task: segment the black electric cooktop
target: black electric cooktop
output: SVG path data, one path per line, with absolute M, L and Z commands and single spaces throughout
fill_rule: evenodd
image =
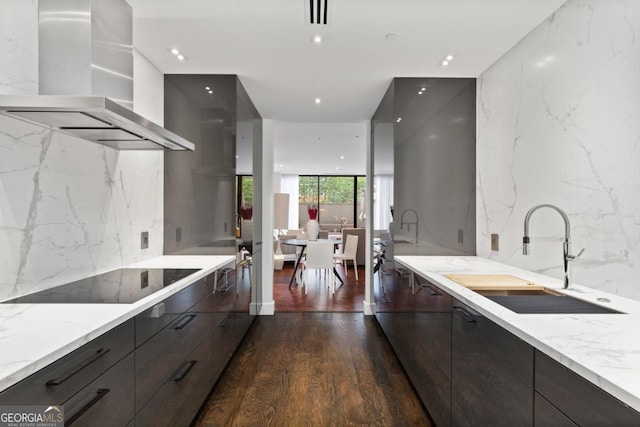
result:
M 199 269 L 119 269 L 105 273 L 6 301 L 1 303 L 126 303 L 133 303 L 166 287 L 187 276 L 199 271 Z

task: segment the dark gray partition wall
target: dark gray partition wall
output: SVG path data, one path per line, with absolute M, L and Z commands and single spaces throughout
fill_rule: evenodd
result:
M 235 254 L 238 250 L 236 238 L 236 162 L 237 144 L 243 144 L 253 149 L 262 147 L 262 125 L 260 116 L 236 75 L 165 75 L 165 127 L 195 143 L 195 152 L 165 152 L 164 189 L 164 254 L 206 255 Z M 242 296 L 243 286 L 237 300 L 243 304 L 240 311 L 248 313 L 250 293 L 261 289 L 254 280 L 252 292 L 246 289 L 247 295 Z M 254 218 L 261 218 L 261 202 L 254 200 Z M 253 233 L 260 233 L 258 220 Z M 254 261 L 259 264 L 259 257 L 253 256 Z M 254 265 L 255 270 L 260 271 L 260 265 Z M 261 277 L 255 273 L 254 278 Z
M 389 249 L 394 255 L 475 255 L 475 79 L 439 78 L 395 78 L 373 117 L 372 125 L 374 154 L 374 176 L 392 173 L 393 179 L 393 223 L 389 230 L 394 244 Z
M 235 240 L 235 139 L 236 113 L 236 76 L 182 75 L 165 75 L 165 127 L 195 143 L 195 152 L 165 152 L 165 196 L 164 211 L 165 219 L 164 254 L 232 254 L 236 253 Z M 205 87 L 210 87 L 214 94 L 209 94 Z

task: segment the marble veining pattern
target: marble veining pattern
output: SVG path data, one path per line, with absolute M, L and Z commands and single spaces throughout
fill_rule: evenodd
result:
M 554 276 L 561 277 L 562 247 L 559 239 L 563 232 L 562 221 L 555 213 L 538 211 L 531 224 L 533 240 L 531 256 L 524 257 L 520 252 L 524 217 L 528 209 L 539 203 L 556 204 L 567 212 L 571 220 L 574 253 L 586 246 L 585 254 L 574 263 L 574 279 L 584 285 L 640 300 L 640 233 L 638 215 L 640 208 L 640 176 L 638 172 L 638 142 L 640 138 L 640 48 L 637 41 L 640 5 L 637 1 L 570 0 L 478 78 L 477 104 L 477 251 L 478 255 Z M 500 234 L 500 252 L 490 251 L 490 233 Z
M 574 285 L 572 290 L 561 290 L 562 282 L 557 279 L 480 257 L 455 257 L 399 256 L 394 260 L 423 276 L 475 310 L 632 407 L 640 411 L 640 342 L 637 337 L 640 326 L 640 303 L 634 300 L 606 293 L 583 286 Z M 469 274 L 509 274 L 565 293 L 573 297 L 597 304 L 603 304 L 596 299 L 604 296 L 612 301 L 606 305 L 625 314 L 517 314 L 443 276 L 450 273 Z
M 0 260 L 0 301 L 78 279 L 97 271 L 105 271 L 162 253 L 163 220 L 162 171 L 163 154 L 159 152 L 118 151 L 104 146 L 48 130 L 8 117 L 0 116 L 0 249 L 4 255 Z M 149 231 L 150 248 L 140 250 L 140 235 L 141 231 Z
M 25 95 L 38 94 L 38 51 L 37 47 L 38 21 L 38 0 L 0 0 L 0 94 Z
M 126 266 L 132 268 L 200 268 L 201 270 L 132 304 L 0 304 L 0 346 L 3 350 L 0 354 L 0 391 L 5 389 L 118 325 L 214 271 L 236 261 L 234 256 L 161 256 Z

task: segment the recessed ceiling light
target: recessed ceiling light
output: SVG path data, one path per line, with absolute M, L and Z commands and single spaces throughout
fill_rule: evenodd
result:
M 402 121 L 402 117 L 398 117 L 396 120 L 397 124 L 398 123 Z
M 178 49 L 177 48 L 173 48 L 170 50 L 173 55 L 178 55 L 180 53 Z
M 423 91 L 426 91 L 426 87 L 423 87 L 419 90 Z
M 344 156 L 342 154 L 340 157 L 341 160 L 344 160 Z
M 315 98 L 315 102 L 316 104 L 320 104 L 321 103 L 321 99 L 319 98 Z
M 339 170 L 339 167 L 336 167 L 336 170 Z
M 421 95 L 423 94 L 423 91 L 419 91 L 418 94 Z
M 279 164 L 279 167 L 282 168 L 283 166 L 283 164 Z
M 210 94 L 213 94 L 213 91 L 212 90 L 208 90 L 209 95 Z
M 449 61 L 445 60 L 443 60 L 441 64 L 443 66 L 445 66 L 449 65 Z
M 177 55 L 178 60 L 183 61 L 185 59 L 184 55 L 180 54 Z
M 312 40 L 315 44 L 319 44 L 322 43 L 323 39 L 322 36 L 318 35 L 315 35 Z
M 211 90 L 209 86 L 208 86 L 204 88 L 206 89 L 205 90 L 209 91 L 210 90 Z
M 447 54 L 446 60 L 450 61 L 453 60 L 454 56 L 450 54 L 448 56 Z
M 236 155 L 235 158 L 238 159 L 239 159 L 239 155 Z

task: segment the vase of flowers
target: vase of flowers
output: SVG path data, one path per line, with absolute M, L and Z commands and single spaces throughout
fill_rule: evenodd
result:
M 318 209 L 317 205 L 313 204 L 308 204 L 307 211 L 309 216 L 309 220 L 306 226 L 306 231 L 309 240 L 317 240 L 319 233 L 319 229 L 320 229 L 318 221 L 317 222 Z

